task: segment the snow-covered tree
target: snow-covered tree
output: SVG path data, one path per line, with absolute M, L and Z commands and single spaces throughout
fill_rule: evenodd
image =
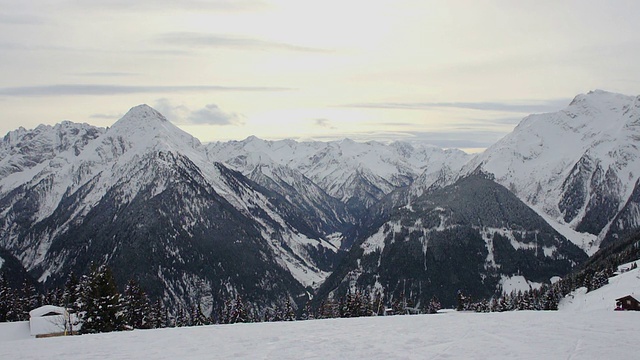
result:
M 285 307 L 283 313 L 284 318 L 282 319 L 285 321 L 295 321 L 296 319 L 295 310 L 289 298 L 288 297 L 285 303 Z
M 237 294 L 233 305 L 234 305 L 231 311 L 230 319 L 230 323 L 243 323 L 248 322 L 248 315 L 246 310 L 245 305 L 240 295 Z
M 147 329 L 152 327 L 151 314 L 151 310 L 149 300 L 147 296 L 140 286 L 135 280 L 131 279 L 127 284 L 124 290 L 124 293 L 121 299 L 121 305 L 124 325 L 128 328 L 133 329 Z
M 120 309 L 120 297 L 111 270 L 105 265 L 93 270 L 89 276 L 85 278 L 85 282 L 83 286 L 81 313 L 83 322 L 82 329 L 82 333 L 92 333 L 116 331 L 122 329 L 122 315 Z
M 441 304 L 437 296 L 433 295 L 428 305 L 427 312 L 429 314 L 434 314 L 438 312 L 441 308 Z

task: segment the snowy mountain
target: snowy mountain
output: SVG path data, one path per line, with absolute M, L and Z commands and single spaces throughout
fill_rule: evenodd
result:
M 4 281 L 6 281 L 6 285 L 14 289 L 25 289 L 25 284 L 37 287 L 38 285 L 35 279 L 32 278 L 24 268 L 19 260 L 13 256 L 10 252 L 0 247 L 0 289 L 2 286 Z
M 413 199 L 411 203 L 380 215 L 363 232 L 363 236 L 354 245 L 345 261 L 340 264 L 319 290 L 318 299 L 341 296 L 350 291 L 383 292 L 385 297 L 395 299 L 402 297 L 409 300 L 418 308 L 424 307 L 435 294 L 446 307 L 454 305 L 457 291 L 461 290 L 475 298 L 487 298 L 493 295 L 504 280 L 520 274 L 530 281 L 548 283 L 553 276 L 564 276 L 575 265 L 585 260 L 587 255 L 550 226 L 537 214 L 506 189 L 483 174 L 473 174 L 459 180 L 453 184 Z
M 48 286 L 61 284 L 69 272 L 86 273 L 93 263 L 109 263 L 121 285 L 131 276 L 137 277 L 152 296 L 162 296 L 168 304 L 187 306 L 198 303 L 204 307 L 235 292 L 264 308 L 289 298 L 299 302 L 322 284 L 323 295 L 355 286 L 387 289 L 397 295 L 401 288 L 422 299 L 437 290 L 452 296 L 455 286 L 474 286 L 478 294 L 487 294 L 513 277 L 524 276 L 526 281 L 545 282 L 551 275 L 561 275 L 586 257 L 566 242 L 567 238 L 591 255 L 602 244 L 612 243 L 640 225 L 640 154 L 636 144 L 640 136 L 640 98 L 596 91 L 578 97 L 562 112 L 527 116 L 511 133 L 483 153 L 473 157 L 458 150 L 447 150 L 421 144 L 338 141 L 327 142 L 267 141 L 250 136 L 246 140 L 203 144 L 145 105 L 134 107 L 109 129 L 68 122 L 9 132 L 0 142 L 0 246 L 20 261 L 29 274 Z M 450 260 L 433 267 L 427 265 L 443 256 Z
M 509 134 L 467 164 L 463 172 L 469 173 L 478 168 L 495 176 L 496 181 L 513 191 L 516 195 L 546 218 L 561 232 L 589 253 L 593 253 L 604 239 L 618 238 L 619 234 L 640 223 L 638 208 L 637 184 L 640 176 L 640 150 L 637 145 L 640 134 L 640 98 L 611 93 L 599 90 L 576 96 L 567 108 L 555 113 L 529 115 Z
M 338 249 L 310 227 L 306 218 L 282 196 L 261 187 L 240 174 L 208 159 L 199 141 L 176 127 L 149 106 L 134 107 L 108 130 L 68 131 L 73 137 L 47 136 L 41 127 L 32 132 L 20 130 L 5 137 L 2 147 L 5 154 L 18 154 L 2 158 L 12 172 L 0 179 L 1 245 L 17 256 L 28 271 L 46 285 L 60 285 L 70 272 L 86 273 L 93 262 L 109 263 L 121 285 L 131 276 L 138 277 L 152 296 L 163 296 L 168 303 L 184 306 L 197 303 L 206 308 L 215 300 L 237 292 L 263 306 L 304 294 L 306 286 L 317 286 L 328 273 Z M 66 123 L 54 128 L 86 128 L 81 125 Z M 35 149 L 33 143 L 41 147 L 43 155 Z
M 41 125 L 32 130 L 27 130 L 21 127 L 17 130 L 8 133 L 0 143 L 0 178 L 4 178 L 14 173 L 25 171 L 52 159 L 61 153 L 67 151 L 72 151 L 75 155 L 79 154 L 87 143 L 102 134 L 106 130 L 86 124 L 77 124 L 66 121 L 54 126 Z
M 443 177 L 454 178 L 471 156 L 455 148 L 447 150 L 427 145 L 413 144 L 406 142 L 395 142 L 388 145 L 374 141 L 359 143 L 348 139 L 329 142 L 297 142 L 292 140 L 266 141 L 254 137 L 250 137 L 242 141 L 210 144 L 207 148 L 208 153 L 213 160 L 221 161 L 264 185 L 268 177 L 277 182 L 273 176 L 264 174 L 263 168 L 272 167 L 285 167 L 290 171 L 295 171 L 310 180 L 330 196 L 341 201 L 347 208 L 352 217 L 358 218 L 362 216 L 364 211 L 375 204 L 385 196 L 396 189 L 410 185 L 419 179 L 420 187 L 427 189 Z M 299 192 L 304 192 L 294 182 L 278 177 Z M 266 178 L 253 175 L 257 168 Z

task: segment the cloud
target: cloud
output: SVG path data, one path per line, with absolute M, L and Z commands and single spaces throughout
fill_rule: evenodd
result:
M 331 129 L 335 129 L 336 127 L 332 125 L 331 121 L 327 119 L 321 118 L 314 120 L 314 124 L 319 127 Z
M 156 40 L 161 43 L 170 45 L 197 48 L 209 47 L 214 48 L 256 49 L 259 50 L 280 50 L 300 52 L 310 52 L 317 53 L 328 52 L 327 50 L 307 47 L 258 39 L 231 35 L 213 34 L 185 32 L 176 32 L 172 33 L 168 33 L 158 36 Z
M 167 119 L 175 123 L 181 123 L 186 116 L 188 116 L 189 110 L 186 106 L 182 105 L 175 106 L 171 104 L 169 100 L 165 98 L 161 98 L 156 101 L 153 107 L 159 112 L 164 115 Z
M 137 76 L 141 75 L 139 73 L 117 72 L 84 72 L 82 73 L 75 73 L 71 75 L 75 75 L 78 76 L 97 77 L 122 77 Z
M 87 95 L 102 96 L 147 93 L 181 93 L 190 92 L 223 91 L 256 92 L 289 91 L 294 89 L 289 88 L 275 87 L 225 86 L 136 86 L 114 85 L 84 84 L 58 84 L 56 85 L 10 87 L 0 88 L 0 96 L 16 96 L 33 97 L 56 96 L 68 96 Z
M 36 25 L 45 23 L 45 20 L 42 18 L 37 16 L 24 14 L 20 15 L 14 15 L 0 14 L 0 24 L 13 25 Z
M 208 104 L 203 108 L 193 111 L 184 105 L 173 105 L 167 98 L 157 99 L 153 107 L 171 121 L 177 124 L 190 125 L 240 125 L 244 123 L 244 116 L 240 114 L 232 112 L 225 112 L 217 104 Z
M 424 110 L 436 108 L 449 108 L 466 109 L 484 111 L 495 111 L 519 113 L 536 113 L 556 111 L 566 106 L 570 103 L 571 99 L 550 99 L 552 100 L 517 102 L 430 102 L 408 103 L 359 103 L 346 105 L 343 107 L 364 108 L 397 109 L 416 110 Z
M 236 113 L 228 113 L 223 111 L 215 104 L 208 104 L 203 108 L 195 111 L 190 114 L 187 119 L 191 123 L 196 124 L 219 125 L 243 124 L 243 117 Z
M 216 0 L 212 1 L 194 0 L 184 0 L 180 1 L 170 0 L 156 0 L 152 1 L 148 0 L 131 1 L 127 0 L 93 0 L 88 2 L 85 0 L 72 0 L 66 2 L 72 7 L 80 7 L 85 10 L 89 7 L 104 10 L 123 12 L 124 11 L 152 11 L 181 10 L 193 12 L 206 11 L 213 11 L 236 12 L 259 11 L 271 8 L 266 2 L 257 0 Z
M 375 122 L 370 124 L 370 125 L 377 126 L 384 126 L 403 127 L 415 127 L 416 125 L 415 123 L 405 122 Z
M 120 114 L 93 114 L 88 117 L 95 119 L 118 119 L 122 117 L 124 115 Z
M 439 132 L 409 132 L 406 140 L 418 141 L 445 148 L 485 148 L 491 146 L 498 140 L 508 133 L 507 132 L 485 131 L 461 131 Z
M 461 130 L 459 131 L 435 132 L 405 131 L 389 132 L 384 131 L 366 132 L 354 132 L 329 135 L 314 136 L 313 139 L 327 141 L 348 138 L 358 141 L 380 141 L 384 142 L 393 141 L 400 141 L 417 142 L 432 145 L 443 148 L 486 148 L 492 145 L 498 140 L 504 136 L 508 132 L 488 131 L 471 131 Z
M 489 121 L 497 124 L 516 125 L 520 123 L 523 119 L 522 117 L 506 117 L 502 118 L 498 118 L 486 120 L 477 120 L 486 122 Z

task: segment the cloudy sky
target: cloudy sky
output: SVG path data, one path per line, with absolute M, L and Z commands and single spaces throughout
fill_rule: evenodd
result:
M 288 138 L 325 140 L 349 137 L 356 140 L 420 140 L 442 146 L 470 149 L 486 147 L 510 131 L 526 114 L 560 110 L 576 95 L 596 88 L 633 95 L 640 94 L 640 1 L 568 1 L 544 0 L 530 1 L 320 0 L 216 0 L 37 0 L 0 0 L 0 133 L 68 120 L 109 127 L 131 107 L 143 103 L 153 106 L 180 127 L 205 142 L 246 138 L 249 134 L 268 139 Z

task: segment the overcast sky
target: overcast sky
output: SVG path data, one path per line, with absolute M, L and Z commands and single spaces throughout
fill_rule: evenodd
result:
M 443 147 L 484 148 L 506 134 L 527 114 L 560 110 L 577 94 L 598 88 L 632 95 L 640 94 L 640 1 L 555 1 L 478 1 L 330 0 L 316 1 L 294 0 L 253 1 L 157 0 L 0 0 L 0 133 L 68 120 L 109 127 L 131 107 L 145 102 L 163 113 L 167 118 L 202 141 L 239 140 L 251 135 L 267 139 L 335 139 L 347 137 L 357 140 L 423 140 Z

